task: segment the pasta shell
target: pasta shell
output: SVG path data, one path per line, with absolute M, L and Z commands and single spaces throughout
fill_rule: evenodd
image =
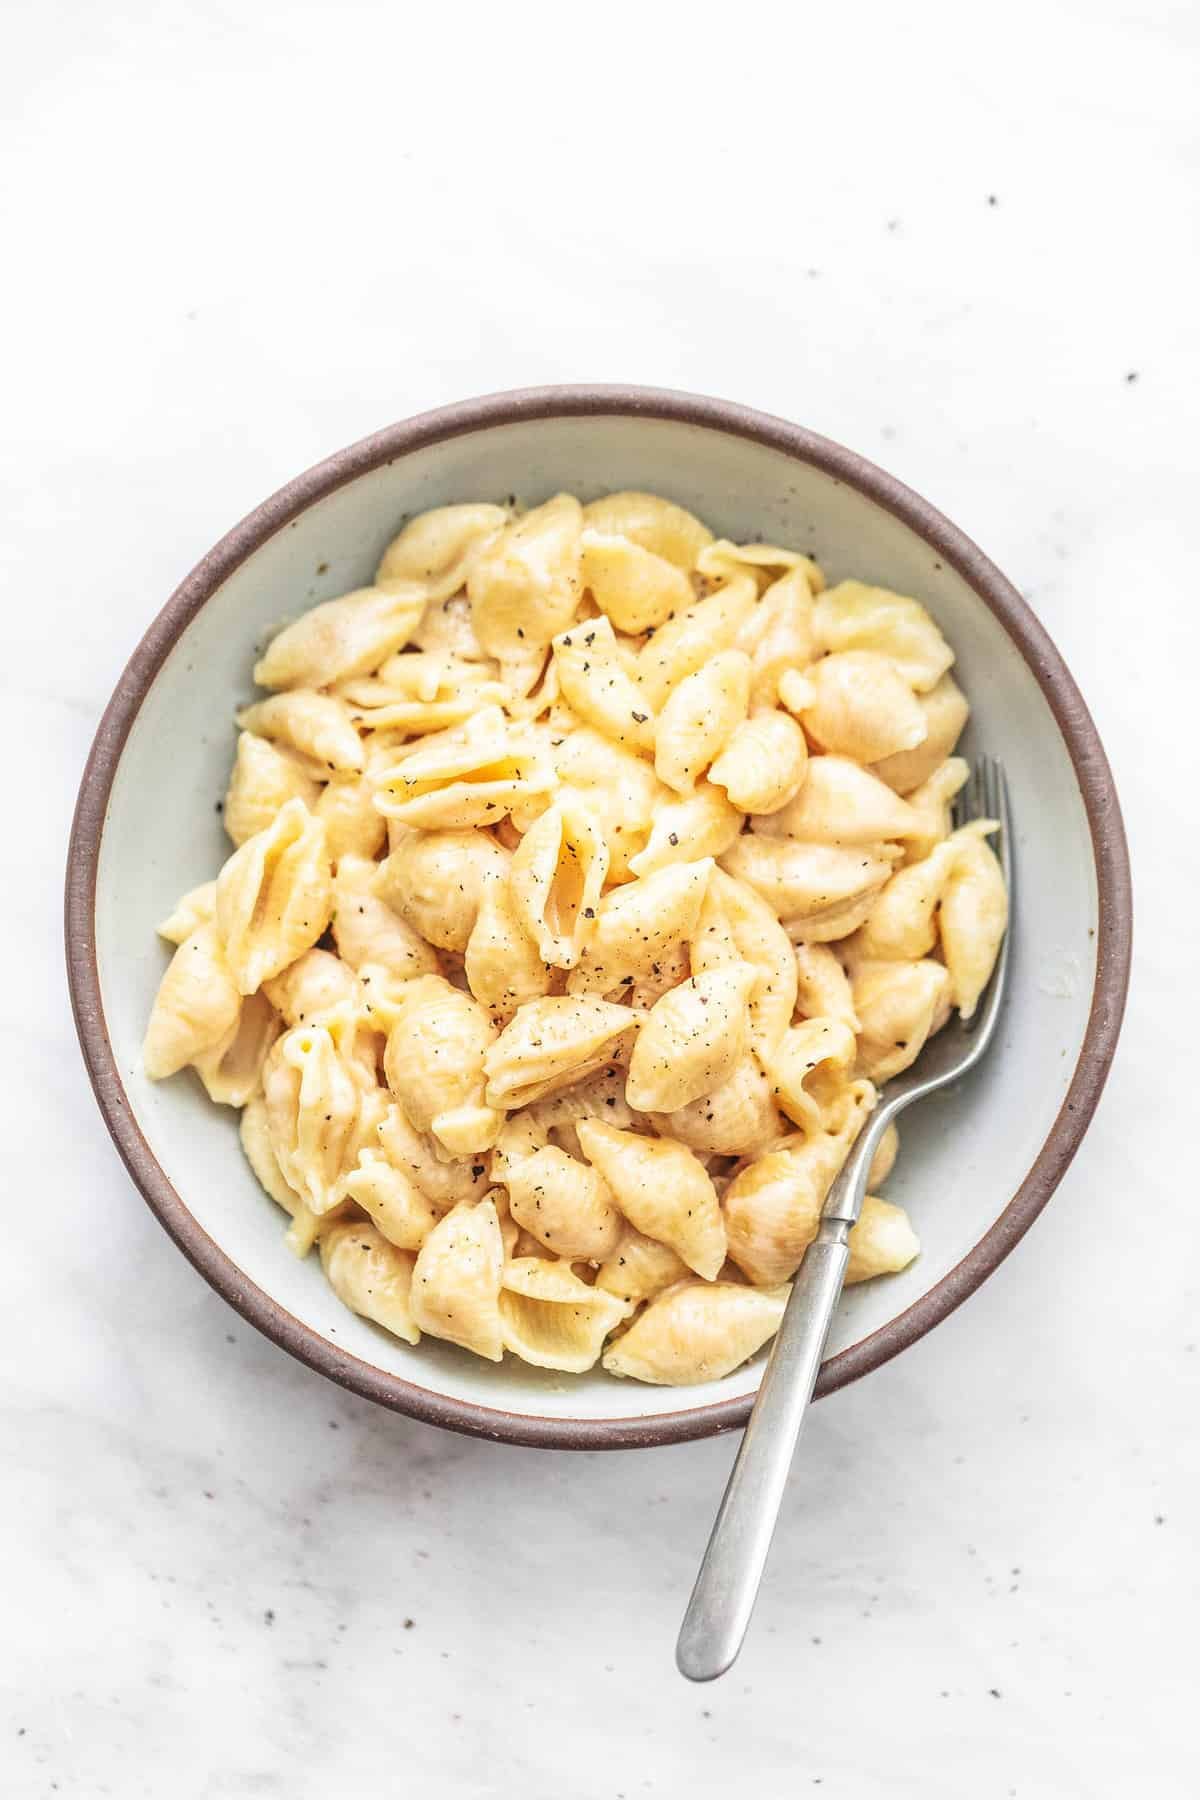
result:
M 859 1219 L 850 1231 L 848 1241 L 850 1254 L 845 1276 L 846 1285 L 852 1285 L 885 1274 L 899 1272 L 910 1264 L 920 1252 L 920 1243 L 903 1208 L 868 1193 L 864 1198 Z
M 851 988 L 859 1020 L 858 1065 L 860 1073 L 877 1083 L 883 1083 L 913 1064 L 929 1038 L 947 1022 L 951 1004 L 951 977 L 942 963 L 926 960 L 911 962 L 863 962 L 856 967 Z
M 287 801 L 299 798 L 311 810 L 315 809 L 321 790 L 320 784 L 309 775 L 301 763 L 265 738 L 247 730 L 239 734 L 233 770 L 223 804 L 223 823 L 235 846 L 239 846 L 270 825 Z
M 648 1138 L 615 1129 L 597 1120 L 583 1119 L 576 1126 L 584 1156 L 598 1169 L 614 1196 L 621 1211 L 637 1231 L 670 1247 L 697 1273 L 709 1281 L 717 1275 L 726 1257 L 726 1233 L 715 1189 L 702 1164 L 687 1147 L 664 1138 Z
M 412 1313 L 416 1327 L 498 1363 L 503 1355 L 503 1326 L 499 1306 L 504 1249 L 496 1206 L 490 1198 L 473 1205 L 462 1203 L 454 1207 L 430 1232 L 417 1256 L 412 1282 Z
M 754 825 L 760 833 L 790 837 L 798 841 L 842 845 L 869 845 L 887 840 L 903 840 L 920 830 L 920 819 L 911 806 L 860 765 L 842 756 L 831 754 L 813 757 L 808 765 L 807 776 L 795 798 L 780 811 Z
M 530 726 L 544 728 L 548 735 L 551 726 L 560 731 L 578 722 L 561 697 L 557 663 L 540 648 L 536 653 L 540 678 L 529 693 L 515 691 L 511 685 L 504 686 L 502 703 L 512 721 Z
M 770 905 L 753 889 L 718 867 L 710 878 L 710 891 L 722 907 L 740 958 L 754 968 L 758 977 L 750 998 L 750 1032 L 752 1044 L 762 1054 L 772 1049 L 792 1018 L 797 992 L 796 956 Z
M 955 862 L 957 845 L 949 838 L 922 861 L 905 866 L 890 878 L 876 898 L 867 919 L 853 940 L 853 957 L 887 961 L 918 960 L 933 951 L 937 938 L 935 914 Z
M 339 862 L 334 883 L 334 907 L 332 929 L 339 956 L 354 970 L 372 964 L 401 979 L 439 973 L 437 954 L 413 927 L 381 899 L 376 890 L 379 872 L 375 862 L 345 853 Z
M 918 861 L 930 855 L 934 848 L 949 835 L 952 825 L 951 803 L 968 779 L 970 771 L 968 763 L 961 758 L 951 757 L 941 764 L 924 782 L 907 794 L 907 801 L 918 821 L 917 831 L 909 835 L 906 842 L 906 854 L 909 861 Z
M 886 846 L 836 847 L 756 834 L 742 834 L 721 858 L 722 868 L 763 898 L 780 919 L 799 923 L 810 942 L 850 934 L 865 917 L 874 898 L 891 874 L 892 862 Z
M 413 583 L 388 589 L 365 588 L 315 606 L 275 636 L 253 671 L 256 684 L 271 689 L 321 688 L 372 671 L 408 642 L 424 611 L 428 590 L 421 584 Z
M 578 1279 L 567 1264 L 532 1256 L 513 1259 L 504 1269 L 499 1303 L 504 1347 L 534 1366 L 580 1374 L 593 1366 L 599 1357 L 607 1334 L 632 1310 L 627 1303 Z
M 346 1064 L 372 1098 L 383 1097 L 377 1113 L 370 1121 L 360 1121 L 360 1132 L 366 1132 L 362 1142 L 374 1142 L 370 1134 L 386 1109 L 387 1097 L 380 1083 L 386 1046 L 386 1033 L 370 1018 L 370 1014 L 348 1009 L 328 1017 L 326 1026 Z
M 742 830 L 744 818 L 719 788 L 706 781 L 700 783 L 692 794 L 669 802 L 656 809 L 646 847 L 629 859 L 629 870 L 637 876 L 647 876 L 672 864 L 719 856 L 733 844 Z
M 372 733 L 372 748 L 381 733 L 397 732 L 409 736 L 427 735 L 462 724 L 481 707 L 502 703 L 507 697 L 507 689 L 493 677 L 494 664 L 482 664 L 420 652 L 406 653 L 389 658 L 374 677 L 343 682 L 336 692 L 350 707 L 352 720 L 361 730 Z
M 670 561 L 626 537 L 585 528 L 582 538 L 582 579 L 601 611 L 609 617 L 616 629 L 636 635 L 663 624 L 674 612 L 688 608 L 695 597 L 686 573 Z
M 163 1080 L 228 1040 L 238 1021 L 242 999 L 237 982 L 224 954 L 215 925 L 202 924 L 178 946 L 160 983 L 152 1009 L 143 1046 L 143 1065 L 150 1080 Z
M 735 544 L 726 538 L 711 542 L 696 558 L 696 571 L 709 578 L 727 580 L 735 574 L 748 571 L 754 575 L 761 589 L 767 590 L 792 573 L 802 575 L 809 590 L 814 595 L 822 591 L 825 585 L 824 575 L 818 564 L 803 553 L 764 543 Z
M 626 1072 L 619 1062 L 612 1061 L 566 1087 L 559 1089 L 535 1103 L 520 1117 L 535 1122 L 543 1132 L 553 1133 L 586 1117 L 599 1118 L 621 1129 L 632 1128 L 636 1117 L 624 1098 Z
M 511 1213 L 521 1226 L 558 1258 L 601 1261 L 613 1251 L 622 1233 L 623 1223 L 607 1185 L 598 1171 L 549 1144 L 521 1162 L 509 1175 L 507 1183 Z
M 689 946 L 690 970 L 694 975 L 710 969 L 737 965 L 745 960 L 737 946 L 717 881 L 710 877 Z
M 356 1166 L 344 1179 L 343 1193 L 369 1216 L 377 1229 L 390 1242 L 401 1250 L 419 1251 L 440 1215 L 412 1177 L 388 1161 L 381 1151 L 363 1150 Z
M 374 803 L 373 786 L 365 776 L 332 778 L 324 788 L 312 809 L 325 827 L 328 854 L 335 868 L 345 854 L 350 854 L 364 858 L 375 858 L 386 843 L 386 823 Z
M 216 883 L 214 879 L 194 888 L 182 897 L 172 912 L 157 928 L 157 934 L 176 947 L 203 925 L 213 924 L 215 920 L 216 898 Z
M 739 724 L 709 769 L 708 778 L 714 785 L 724 788 L 732 804 L 743 812 L 760 815 L 777 815 L 792 801 L 804 783 L 809 761 L 806 739 L 799 725 L 785 712 L 775 709 L 758 712 Z
M 440 948 L 461 952 L 466 951 L 488 883 L 507 878 L 509 857 L 486 832 L 469 830 L 405 832 L 383 865 L 376 881 L 376 893 L 422 937 Z
M 739 633 L 757 604 L 757 588 L 752 575 L 740 575 L 680 613 L 656 631 L 637 656 L 637 673 L 640 688 L 653 713 L 662 707 L 673 687 L 701 668 L 713 655 L 733 647 Z
M 320 1245 L 322 1263 L 327 1279 L 339 1299 L 349 1308 L 414 1346 L 421 1337 L 414 1316 L 412 1288 L 414 1273 L 414 1257 L 391 1244 L 372 1224 L 360 1220 L 341 1222 L 322 1235 Z
M 821 647 L 833 653 L 865 651 L 881 653 L 893 663 L 910 688 L 928 693 L 951 666 L 955 656 L 926 609 L 916 600 L 854 580 L 843 581 L 824 592 L 816 606 L 816 630 Z
M 322 1222 L 284 1177 L 271 1144 L 266 1105 L 263 1095 L 259 1094 L 250 1099 L 241 1114 L 239 1133 L 242 1149 L 254 1175 L 267 1195 L 286 1212 L 292 1221 L 285 1240 L 296 1255 L 303 1259 L 317 1240 Z
M 442 692 L 432 700 L 391 699 L 381 684 L 367 694 L 367 683 L 355 684 L 353 692 L 346 690 L 355 722 L 362 731 L 377 734 L 381 740 L 395 734 L 406 741 L 401 748 L 415 750 L 420 739 L 461 727 L 484 706 L 504 705 L 508 698 L 507 689 L 498 681 L 483 679 Z M 390 766 L 381 762 L 379 766 L 381 774 Z M 399 759 L 393 754 L 392 765 Z
M 448 657 L 464 663 L 494 662 L 476 638 L 469 601 L 465 594 L 457 594 L 440 602 L 432 598 L 421 622 L 413 634 L 412 646 L 421 652 Z
M 744 652 L 732 649 L 713 655 L 699 670 L 683 679 L 672 690 L 662 708 L 656 736 L 655 767 L 659 779 L 682 795 L 692 793 L 700 777 L 726 746 L 739 725 L 745 721 L 749 703 L 751 664 Z
M 486 684 L 490 669 L 494 674 L 495 664 L 489 659 L 484 666 L 468 661 L 460 661 L 452 656 L 410 649 L 390 657 L 381 665 L 372 679 L 344 683 L 339 691 L 353 702 L 360 696 L 371 696 L 362 703 L 366 705 L 386 694 L 393 701 L 433 702 L 441 694 L 464 683 L 473 691 L 481 684 Z
M 649 1299 L 689 1275 L 688 1265 L 670 1247 L 627 1227 L 616 1247 L 597 1272 L 596 1288 L 613 1294 L 619 1299 L 636 1304 Z
M 419 1190 L 440 1210 L 445 1210 L 461 1201 L 479 1201 L 489 1187 L 487 1158 L 482 1155 L 448 1158 L 429 1136 L 416 1130 L 398 1105 L 391 1105 L 376 1130 L 376 1141 L 391 1164 L 410 1178 Z
M 925 716 L 910 686 L 887 658 L 872 651 L 847 651 L 824 657 L 802 675 L 784 675 L 780 681 L 779 696 L 790 711 L 797 713 L 809 736 L 827 751 L 867 763 L 915 748 L 926 736 Z
M 458 592 L 465 583 L 473 560 L 497 535 L 509 519 L 505 509 L 484 502 L 449 505 L 422 512 L 408 522 L 387 547 L 376 570 L 375 585 L 383 587 L 393 583 L 420 583 L 432 603 L 439 603 Z
M 747 1002 L 756 980 L 756 971 L 746 963 L 696 974 L 663 996 L 651 1010 L 635 1042 L 626 1088 L 627 1102 L 638 1111 L 669 1112 L 710 1093 L 728 1079 L 747 1048 L 749 1019 Z
M 654 974 L 675 947 L 686 942 L 695 931 L 713 863 L 708 859 L 676 864 L 612 890 L 599 902 L 594 932 L 568 982 L 569 992 L 607 992 L 629 981 Z
M 195 1066 L 210 1099 L 219 1104 L 242 1108 L 258 1090 L 265 1059 L 282 1028 L 279 1016 L 262 992 L 243 999 L 237 1021 L 226 1039 L 209 1051 L 195 1059 Z
M 542 1247 L 518 1226 L 509 1209 L 507 1191 L 502 1188 L 492 1188 L 487 1196 L 496 1207 L 504 1255 L 505 1265 L 513 1258 L 522 1255 L 542 1255 Z
M 512 860 L 509 880 L 511 899 L 516 916 L 544 962 L 560 968 L 573 969 L 595 929 L 595 919 L 608 867 L 608 851 L 601 831 L 587 805 L 574 795 L 564 793 L 527 831 Z
M 804 1018 L 827 1018 L 841 1020 L 856 1034 L 859 1027 L 848 977 L 837 957 L 826 945 L 815 943 L 796 944 L 794 951 L 797 974 L 797 1009 Z
M 270 826 L 249 840 L 230 856 L 217 879 L 216 915 L 225 955 L 242 994 L 250 994 L 315 944 L 328 926 L 333 910 L 333 885 L 323 826 L 298 799 L 288 802 Z
M 548 1143 L 548 1133 L 546 1128 L 531 1110 L 521 1110 L 505 1117 L 490 1155 L 491 1181 L 507 1188 L 511 1177 L 520 1166 Z
M 560 693 L 573 712 L 616 744 L 652 753 L 655 740 L 654 709 L 649 705 L 624 659 L 608 618 L 603 616 L 574 623 L 552 641 Z
M 825 908 L 818 913 L 787 920 L 784 927 L 794 944 L 844 942 L 860 927 L 869 915 L 875 896 L 875 890 L 871 890 L 844 904 Z
M 603 1365 L 608 1373 L 657 1384 L 686 1385 L 721 1380 L 757 1352 L 777 1331 L 790 1291 L 786 1288 L 765 1292 L 733 1282 L 689 1283 L 680 1284 L 650 1304 L 630 1328 L 604 1354 Z
M 752 655 L 752 705 L 756 708 L 774 707 L 778 701 L 780 680 L 787 672 L 807 669 L 817 653 L 813 616 L 812 572 L 817 565 L 797 566 L 770 587 L 738 633 L 737 647 Z
M 426 976 L 410 983 L 386 1045 L 385 1070 L 390 1090 L 417 1131 L 428 1131 L 451 1155 L 467 1155 L 486 1149 L 494 1142 L 502 1118 L 484 1098 L 484 1063 L 497 1036 L 485 1010 L 471 997 L 437 976 Z
M 271 1144 L 284 1179 L 318 1216 L 331 1210 L 343 1198 L 340 1180 L 357 1159 L 359 1127 L 363 1108 L 363 1088 L 325 1027 L 304 1027 L 290 1029 L 275 1044 L 263 1069 L 263 1086 Z
M 537 999 L 523 1004 L 486 1054 L 487 1104 L 510 1110 L 532 1103 L 594 1072 L 612 1058 L 617 1041 L 640 1022 L 629 1009 L 591 996 L 562 996 Z
M 822 1206 L 832 1182 L 840 1170 L 875 1096 L 869 1083 L 861 1083 L 849 1091 L 846 1115 L 836 1132 L 823 1131 L 757 1157 L 737 1173 L 725 1192 L 723 1203 L 730 1257 L 757 1287 L 774 1288 L 793 1275 L 818 1228 Z
M 376 776 L 376 805 L 388 819 L 427 830 L 456 830 L 493 825 L 522 801 L 548 792 L 555 786 L 554 772 L 507 732 L 503 714 L 498 707 L 486 707 L 472 715 L 464 725 L 427 737 L 419 748 Z
M 503 528 L 474 560 L 466 579 L 476 637 L 484 649 L 500 660 L 507 681 L 519 692 L 529 692 L 539 672 L 541 659 L 528 654 L 543 648 L 574 618 L 582 592 L 580 569 L 582 516 L 578 500 L 561 493 Z
M 264 984 L 264 990 L 271 1003 L 281 1014 L 287 1026 L 327 1024 L 331 1019 L 362 1009 L 363 997 L 358 979 L 350 967 L 330 952 L 315 948 L 308 951 L 280 974 Z
M 767 1070 L 777 1103 L 794 1123 L 809 1133 L 822 1129 L 825 1106 L 832 1096 L 832 1090 L 844 1086 L 856 1057 L 856 1035 L 844 1021 L 817 1017 L 788 1028 L 768 1059 Z
M 346 704 L 333 696 L 302 690 L 293 690 L 273 696 L 241 710 L 236 717 L 239 727 L 296 754 L 308 774 L 323 781 L 332 773 L 360 773 L 365 765 L 365 751 Z
M 565 733 L 552 732 L 549 750 L 561 783 L 572 791 L 579 793 L 601 832 L 609 854 L 609 878 L 617 881 L 628 879 L 630 859 L 645 847 L 658 804 L 668 797 L 645 758 L 611 741 L 590 727 L 578 727 Z
M 621 997 L 627 1005 L 640 1012 L 648 1012 L 665 994 L 687 978 L 691 971 L 688 947 L 686 943 L 680 942 L 670 946 L 648 970 L 636 978 L 626 992 Z
M 464 968 L 471 993 L 498 1020 L 506 1020 L 523 1004 L 548 993 L 552 974 L 519 921 L 506 873 L 485 883 L 472 933 L 466 947 Z
M 970 1018 L 991 975 L 1008 921 L 1008 901 L 1001 866 L 982 834 L 996 825 L 984 820 L 955 834 L 947 843 L 956 847 L 951 872 L 943 893 L 939 915 L 939 934 L 953 993 L 953 1001 L 964 1019 Z
M 917 695 L 926 727 L 925 737 L 912 749 L 899 751 L 874 764 L 873 772 L 899 793 L 907 795 L 929 779 L 954 749 L 969 716 L 968 703 L 951 676 L 947 674 L 928 692 Z
M 706 1095 L 668 1114 L 651 1114 L 655 1128 L 697 1152 L 743 1156 L 757 1153 L 785 1134 L 787 1126 L 772 1099 L 772 1086 L 754 1054 L 745 1054 L 725 1081 Z
M 591 502 L 582 510 L 585 526 L 595 532 L 623 537 L 688 572 L 693 568 L 702 549 L 712 541 L 712 534 L 701 522 L 683 508 L 657 496 L 636 491 L 620 491 Z

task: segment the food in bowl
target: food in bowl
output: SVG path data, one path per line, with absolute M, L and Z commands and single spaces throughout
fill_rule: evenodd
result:
M 160 930 L 177 947 L 156 997 L 143 1053 L 156 1080 L 191 1067 L 215 1101 L 242 1109 L 241 1144 L 264 1190 L 289 1214 L 292 1250 L 318 1254 L 343 1302 L 411 1344 L 425 1332 L 497 1362 L 507 1350 L 537 1366 L 682 1385 L 725 1376 L 771 1338 L 828 1190 L 883 1082 L 910 1065 L 955 1008 L 968 1017 L 989 977 L 1007 921 L 1004 882 L 983 821 L 954 830 L 950 806 L 968 768 L 953 752 L 969 709 L 950 672 L 954 653 L 919 601 L 853 580 L 828 588 L 817 562 L 794 550 L 717 540 L 690 512 L 651 494 L 617 493 L 586 505 L 563 493 L 523 514 L 485 503 L 444 506 L 410 520 L 384 553 L 373 585 L 312 608 L 271 639 L 253 673 L 268 696 L 245 708 L 223 819 L 236 848 L 214 880 L 187 894 Z M 851 1246 L 850 1282 L 903 1269 L 919 1249 L 906 1215 L 876 1194 L 896 1156 L 895 1134 L 883 1144 Z

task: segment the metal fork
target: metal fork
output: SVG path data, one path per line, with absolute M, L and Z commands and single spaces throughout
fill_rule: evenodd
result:
M 1010 898 L 1010 921 L 990 983 L 972 1018 L 965 1023 L 956 1016 L 925 1048 L 915 1065 L 887 1084 L 877 1109 L 869 1116 L 823 1206 L 821 1224 L 800 1265 L 687 1608 L 677 1646 L 677 1665 L 691 1681 L 711 1680 L 728 1670 L 740 1650 L 755 1602 L 799 1434 L 813 1390 L 849 1260 L 848 1235 L 860 1212 L 871 1163 L 886 1129 L 907 1106 L 966 1074 L 980 1061 L 994 1036 L 1005 990 L 1011 933 L 1012 843 L 1007 787 L 1001 765 L 989 757 L 980 757 L 955 809 L 956 824 L 987 816 L 1001 822 L 997 848 Z

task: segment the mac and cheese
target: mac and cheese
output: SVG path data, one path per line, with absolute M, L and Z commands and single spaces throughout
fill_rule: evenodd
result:
M 160 933 L 175 948 L 149 1019 L 143 1063 L 154 1080 L 193 1067 L 214 1101 L 240 1109 L 244 1153 L 302 1256 L 316 1247 L 332 1290 L 349 1307 L 412 1345 L 427 1333 L 497 1362 L 507 1351 L 538 1367 L 680 1385 L 721 1379 L 772 1337 L 827 1193 L 884 1082 L 912 1063 L 954 1009 L 969 1017 L 988 981 L 1007 922 L 1007 899 L 987 820 L 953 830 L 950 806 L 969 771 L 953 752 L 968 715 L 939 626 L 919 601 L 850 579 L 829 587 L 815 562 L 785 548 L 730 543 L 665 498 L 620 492 L 586 503 L 562 493 L 525 512 L 484 503 L 446 506 L 413 518 L 386 549 L 372 584 L 310 609 L 272 638 L 253 671 L 268 695 L 242 710 L 223 819 L 234 849 L 216 878 L 184 896 Z M 907 1216 L 876 1193 L 896 1158 L 895 1130 L 881 1144 L 851 1248 L 851 1283 L 903 1269 L 920 1251 Z

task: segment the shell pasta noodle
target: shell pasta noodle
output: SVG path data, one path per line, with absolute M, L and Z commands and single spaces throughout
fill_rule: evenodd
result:
M 587 501 L 557 493 L 528 508 L 465 500 L 411 518 L 387 546 L 370 583 L 290 617 L 253 666 L 261 697 L 238 712 L 223 816 L 230 853 L 158 928 L 170 950 L 144 1040 L 144 1072 L 155 1081 L 192 1071 L 215 1103 L 240 1110 L 242 1149 L 296 1256 L 316 1254 L 336 1301 L 412 1347 L 427 1335 L 494 1363 L 509 1355 L 541 1369 L 678 1386 L 722 1380 L 769 1343 L 827 1195 L 885 1081 L 910 1066 L 955 1010 L 969 1018 L 989 980 L 1007 924 L 1008 898 L 986 819 L 955 830 L 950 808 L 969 771 L 954 750 L 969 714 L 949 645 L 921 600 L 825 572 L 786 546 L 729 541 L 670 499 L 622 491 Z M 921 1247 L 904 1209 L 878 1196 L 898 1153 L 894 1129 L 881 1144 L 851 1243 L 850 1282 L 875 1280 L 909 1266 Z

